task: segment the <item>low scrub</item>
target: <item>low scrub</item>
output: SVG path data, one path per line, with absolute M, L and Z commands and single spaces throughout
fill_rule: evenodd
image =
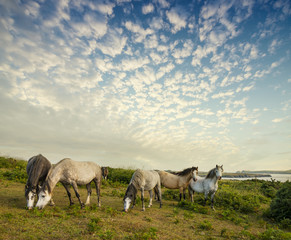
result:
M 287 181 L 282 186 L 277 192 L 275 197 L 272 201 L 270 205 L 270 207 L 269 216 L 279 222 L 285 219 L 291 219 L 291 182 Z

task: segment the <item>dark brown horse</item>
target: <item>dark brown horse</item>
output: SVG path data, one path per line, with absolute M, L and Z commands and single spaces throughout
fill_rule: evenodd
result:
M 106 180 L 107 180 L 109 171 L 108 172 L 108 167 L 101 167 L 102 173 L 103 178 Z
M 27 165 L 26 170 L 28 175 L 28 179 L 26 184 L 25 187 L 25 195 L 27 202 L 27 207 L 28 209 L 32 209 L 34 204 L 35 198 L 39 191 L 39 186 L 42 185 L 45 180 L 48 173 L 52 166 L 49 160 L 40 154 L 39 155 L 31 157 L 28 162 Z M 54 204 L 52 200 L 51 199 L 51 204 Z

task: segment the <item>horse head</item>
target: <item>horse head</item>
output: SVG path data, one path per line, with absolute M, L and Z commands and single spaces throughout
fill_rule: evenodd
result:
M 217 180 L 221 180 L 223 171 L 223 165 L 219 166 L 220 165 L 216 165 L 215 173 L 217 178 L 219 179 Z
M 39 188 L 38 199 L 38 203 L 37 201 L 36 207 L 40 209 L 43 209 L 51 199 L 52 198 L 52 194 L 49 187 L 44 184 L 43 186 Z
M 124 202 L 124 211 L 127 212 L 132 202 L 133 202 L 134 205 L 136 197 L 137 191 L 137 190 L 134 186 L 133 184 L 130 184 L 127 189 L 123 200 Z
M 192 167 L 193 171 L 193 179 L 195 183 L 197 180 L 198 170 L 198 166 L 196 167 Z
M 29 209 L 29 210 L 33 208 L 34 203 L 35 199 L 35 197 L 37 194 L 37 188 L 35 186 L 27 185 L 26 183 L 25 188 L 25 195 L 27 203 L 27 209 Z

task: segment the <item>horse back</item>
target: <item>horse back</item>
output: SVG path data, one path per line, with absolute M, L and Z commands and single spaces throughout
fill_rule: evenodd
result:
M 138 169 L 133 175 L 132 180 L 131 178 L 131 183 L 133 183 L 137 189 L 139 189 L 143 188 L 145 191 L 152 190 L 155 186 L 160 185 L 160 178 L 159 174 L 155 171 L 149 170 L 142 170 Z
M 59 169 L 55 172 L 59 172 L 61 181 L 68 182 L 74 181 L 81 185 L 84 185 L 90 182 L 95 178 L 99 181 L 101 181 L 102 175 L 101 167 L 97 164 L 92 162 L 86 162 L 74 161 L 68 158 L 67 159 L 63 159 L 58 166 L 55 166 Z

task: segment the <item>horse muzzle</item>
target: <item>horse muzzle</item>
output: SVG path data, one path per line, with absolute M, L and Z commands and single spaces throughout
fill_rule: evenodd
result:
M 221 175 L 218 179 L 219 180 L 223 179 L 222 178 Z

